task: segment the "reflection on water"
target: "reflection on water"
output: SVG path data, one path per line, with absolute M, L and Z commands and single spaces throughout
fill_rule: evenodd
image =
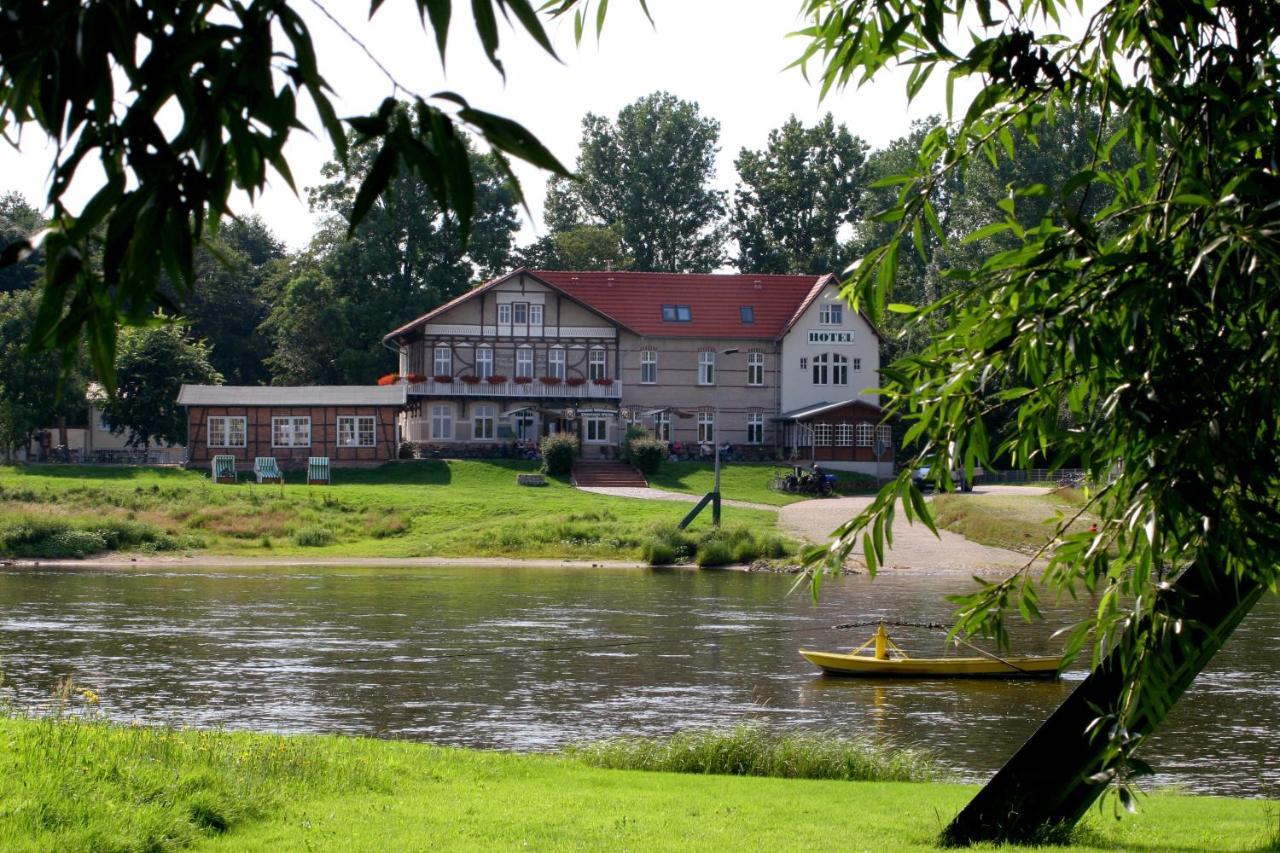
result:
M 870 633 L 831 631 L 830 624 L 876 618 L 943 622 L 950 611 L 942 596 L 964 588 L 965 579 L 900 575 L 829 583 L 816 607 L 805 594 L 787 595 L 791 577 L 723 572 L 512 569 L 270 569 L 246 570 L 0 572 L 0 655 L 9 692 L 23 705 L 40 701 L 59 677 L 69 675 L 100 692 L 105 710 L 115 718 L 249 729 L 359 733 L 483 747 L 538 749 L 615 734 L 654 734 L 747 721 L 882 736 L 932 749 L 969 780 L 981 780 L 1000 765 L 1084 676 L 1073 672 L 1062 682 L 946 680 L 910 682 L 825 679 L 796 653 L 799 646 L 851 648 Z M 1198 791 L 1257 795 L 1280 783 L 1280 749 L 1274 736 L 1280 705 L 1280 604 L 1273 595 L 1264 601 L 1189 692 L 1145 753 L 1167 782 Z M 1015 646 L 1022 653 L 1050 653 L 1049 633 L 1085 612 L 1085 605 L 1047 610 L 1047 624 L 1014 628 Z M 941 634 L 922 629 L 896 629 L 895 640 L 918 655 L 941 653 Z

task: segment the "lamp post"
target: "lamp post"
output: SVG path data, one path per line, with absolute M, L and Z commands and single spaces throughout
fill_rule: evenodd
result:
M 720 417 L 720 401 L 719 364 L 713 368 L 718 372 L 715 376 L 714 423 L 713 435 L 714 443 L 714 483 L 712 495 L 712 521 L 714 526 L 719 526 L 721 518 L 721 445 L 719 439 Z M 720 351 L 720 354 L 725 356 L 737 354 L 740 350 L 736 348 L 731 348 Z

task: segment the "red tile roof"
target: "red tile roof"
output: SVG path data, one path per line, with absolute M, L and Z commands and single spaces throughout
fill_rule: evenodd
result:
M 826 285 L 836 282 L 832 275 L 818 276 L 731 274 L 702 274 L 608 271 L 535 271 L 522 268 L 486 282 L 386 335 L 385 339 L 396 338 L 437 317 L 457 305 L 522 273 L 531 275 L 585 307 L 637 334 L 658 337 L 706 337 L 774 340 L 785 334 Z M 662 309 L 664 305 L 689 306 L 691 322 L 665 322 Z M 752 307 L 754 323 L 742 323 L 741 307 Z
M 537 271 L 532 274 L 643 336 L 724 337 L 773 340 L 779 337 L 799 311 L 832 277 L 732 274 L 698 274 L 604 271 Z M 663 305 L 689 306 L 691 322 L 663 322 Z M 753 309 L 754 323 L 744 324 L 739 310 L 746 305 Z

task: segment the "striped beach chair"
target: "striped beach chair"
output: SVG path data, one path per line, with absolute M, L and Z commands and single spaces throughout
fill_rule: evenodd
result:
M 308 485 L 331 485 L 330 462 L 328 457 L 310 457 L 308 461 L 308 470 L 307 479 Z
M 254 463 L 254 473 L 259 484 L 265 483 L 282 484 L 283 481 L 281 473 L 276 460 L 274 457 L 256 457 Z
M 211 464 L 213 480 L 217 484 L 233 484 L 237 482 L 236 460 L 234 456 L 228 455 L 215 455 L 212 460 Z

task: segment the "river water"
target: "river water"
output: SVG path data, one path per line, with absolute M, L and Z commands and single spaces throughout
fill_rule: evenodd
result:
M 930 622 L 949 618 L 945 595 L 967 589 L 967 578 L 902 574 L 829 581 L 817 606 L 785 576 L 711 571 L 512 568 L 73 570 L 0 571 L 0 667 L 8 700 L 28 709 L 45 702 L 56 680 L 67 675 L 100 694 L 103 709 L 113 719 L 286 732 L 338 732 L 488 748 L 540 750 L 616 734 L 658 734 L 744 722 L 890 737 L 901 744 L 929 748 L 966 780 L 981 781 L 995 770 L 1084 676 L 1072 671 L 1061 681 L 872 681 L 823 677 L 796 653 L 799 647 L 846 648 L 863 642 L 872 630 L 832 631 L 831 624 L 877 618 Z M 1275 794 L 1280 773 L 1280 599 L 1267 597 L 1188 692 L 1143 754 L 1161 773 L 1156 781 L 1198 792 L 1253 796 Z M 1071 622 L 1089 606 L 1086 602 L 1046 608 L 1046 623 L 1013 629 L 1017 653 L 1049 653 L 1051 631 Z M 905 628 L 892 631 L 899 643 L 916 655 L 941 654 L 941 632 Z

